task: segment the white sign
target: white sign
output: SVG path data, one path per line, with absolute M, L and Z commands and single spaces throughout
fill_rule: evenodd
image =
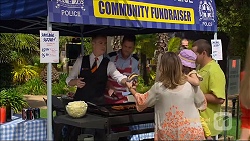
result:
M 40 63 L 59 63 L 59 31 L 44 31 L 40 30 Z
M 223 60 L 222 45 L 221 39 L 216 39 L 218 40 L 211 40 L 212 50 L 212 58 L 215 60 Z

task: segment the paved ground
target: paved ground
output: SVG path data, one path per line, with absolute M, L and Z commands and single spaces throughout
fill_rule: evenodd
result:
M 46 104 L 43 99 L 43 98 L 47 99 L 47 96 L 45 95 L 24 95 L 24 97 L 27 101 L 30 107 L 35 108 L 45 109 L 47 108 Z

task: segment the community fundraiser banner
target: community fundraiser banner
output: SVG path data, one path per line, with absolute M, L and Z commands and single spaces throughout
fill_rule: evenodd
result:
M 214 0 L 53 0 L 48 2 L 50 22 L 72 23 L 81 24 L 107 25 L 114 26 L 136 27 L 145 28 L 162 28 L 166 29 L 187 30 L 212 31 L 217 31 L 216 10 Z
M 40 63 L 59 63 L 59 31 L 44 31 L 40 30 Z

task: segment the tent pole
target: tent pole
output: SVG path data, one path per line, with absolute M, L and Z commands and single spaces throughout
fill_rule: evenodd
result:
M 81 31 L 81 55 L 84 56 L 84 40 L 82 39 L 84 39 L 83 35 L 84 25 L 83 25 L 80 27 Z
M 227 113 L 228 109 L 228 101 L 227 90 L 226 92 L 225 107 L 225 112 L 224 110 L 225 114 L 224 116 L 225 116 L 226 119 L 228 117 Z M 227 139 L 227 131 L 226 127 L 228 123 L 227 120 L 222 121 L 225 122 L 222 124 L 224 124 L 223 128 L 224 127 L 223 131 L 224 129 L 224 141 L 228 140 Z M 217 40 L 218 39 L 217 34 L 217 32 L 215 32 L 214 35 L 214 39 Z M 215 61 L 218 63 L 218 60 Z
M 217 37 L 217 32 L 215 32 L 214 35 L 214 40 L 215 40 L 219 39 Z M 216 63 L 218 63 L 218 60 L 216 60 Z
M 48 63 L 47 68 L 47 139 L 48 141 L 52 141 L 53 140 L 52 135 L 52 81 L 51 83 L 52 79 L 52 63 Z M 52 25 L 49 21 L 49 16 L 47 16 L 47 31 L 52 31 Z

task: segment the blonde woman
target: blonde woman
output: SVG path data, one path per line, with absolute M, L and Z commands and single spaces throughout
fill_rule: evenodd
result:
M 245 73 L 242 81 L 241 82 L 240 93 L 239 98 L 240 96 L 241 111 L 242 115 L 241 116 L 241 135 L 240 140 L 250 140 L 250 63 L 248 61 L 250 58 L 250 39 L 249 41 L 246 58 L 245 71 Z
M 193 87 L 186 79 L 182 71 L 182 66 L 181 62 L 179 58 L 176 54 L 172 52 L 167 53 L 163 54 L 160 64 L 160 74 L 159 81 L 154 84 L 149 91 L 144 94 L 140 94 L 133 89 L 133 82 L 127 82 L 126 84 L 130 91 L 134 96 L 136 100 L 137 111 L 143 111 L 145 108 L 154 106 L 155 110 L 155 140 L 203 140 L 205 139 L 202 126 L 201 125 L 199 113 L 198 109 L 203 110 L 206 108 L 206 101 L 204 95 L 198 87 Z

